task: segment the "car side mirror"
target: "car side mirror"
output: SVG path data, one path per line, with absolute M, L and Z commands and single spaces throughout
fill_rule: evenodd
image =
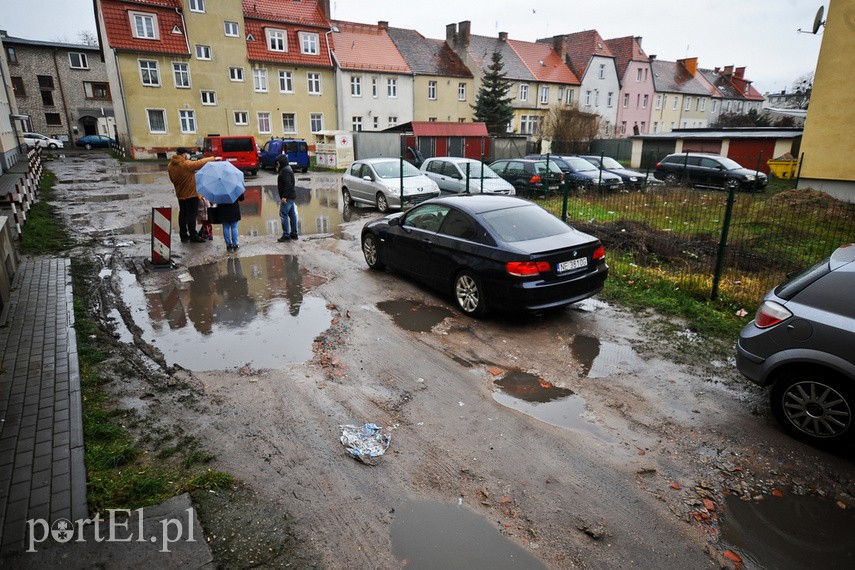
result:
M 391 219 L 388 221 L 389 226 L 399 226 L 400 224 L 400 217 L 396 217 Z
M 372 177 L 370 175 L 366 175 L 361 178 L 365 181 L 371 182 L 372 181 Z

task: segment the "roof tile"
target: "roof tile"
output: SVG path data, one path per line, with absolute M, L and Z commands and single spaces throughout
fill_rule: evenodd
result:
M 537 81 L 554 83 L 579 85 L 580 81 L 572 71 L 550 45 L 543 43 L 508 40 L 510 46 Z
M 180 0 L 101 0 L 101 10 L 109 46 L 118 50 L 151 53 L 189 55 L 189 51 L 183 23 L 180 15 L 174 9 L 181 6 Z M 134 37 L 131 30 L 129 11 L 136 11 L 154 14 L 157 18 L 159 39 L 153 40 Z M 172 33 L 176 28 L 180 33 Z
M 338 28 L 339 32 L 334 34 L 335 56 L 342 69 L 357 70 L 382 70 L 400 73 L 412 73 L 410 68 L 383 26 L 336 21 L 332 24 Z

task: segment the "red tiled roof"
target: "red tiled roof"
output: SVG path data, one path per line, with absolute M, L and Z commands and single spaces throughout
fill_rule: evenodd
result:
M 312 67 L 332 67 L 327 46 L 328 35 L 316 28 L 297 25 L 287 22 L 277 22 L 253 20 L 246 18 L 245 25 L 247 36 L 252 35 L 253 40 L 247 40 L 247 58 L 251 61 L 255 61 L 301 65 Z M 282 52 L 268 50 L 266 28 L 274 28 L 286 31 L 287 45 L 288 51 Z M 319 34 L 319 53 L 315 55 L 301 53 L 298 32 L 307 31 Z
M 569 34 L 563 36 L 566 54 L 569 58 L 571 67 L 579 78 L 583 78 L 593 56 L 597 56 L 614 57 L 614 55 L 596 30 L 588 30 Z M 551 41 L 549 40 L 538 40 L 541 41 Z
M 181 0 L 102 0 L 101 9 L 109 47 L 121 50 L 149 53 L 156 53 L 189 55 L 183 22 L 180 15 L 174 10 L 181 7 Z M 151 40 L 136 38 L 132 34 L 128 11 L 136 11 L 156 14 L 159 33 L 159 40 Z M 177 28 L 181 33 L 172 33 Z
M 242 0 L 243 13 L 246 18 L 284 22 L 325 28 L 329 28 L 329 23 L 322 11 L 317 1 L 309 0 Z
M 507 42 L 524 64 L 538 81 L 565 84 L 579 85 L 580 81 L 573 72 L 564 62 L 561 56 L 555 52 L 550 44 L 527 42 L 516 40 L 507 40 Z
M 433 122 L 413 121 L 411 124 L 414 136 L 454 136 L 458 137 L 467 136 L 473 136 L 484 137 L 489 136 L 484 122 L 470 122 L 466 123 L 454 122 Z
M 335 54 L 338 61 L 343 69 L 369 70 L 380 70 L 404 73 L 412 73 L 412 71 L 388 34 L 385 28 L 377 25 L 363 24 L 348 22 L 332 22 L 340 31 L 334 35 Z
M 650 59 L 643 50 L 637 38 L 632 36 L 627 36 L 623 37 L 605 40 L 606 45 L 615 57 L 619 80 L 623 81 L 627 69 L 631 61 L 642 62 L 646 62 Z

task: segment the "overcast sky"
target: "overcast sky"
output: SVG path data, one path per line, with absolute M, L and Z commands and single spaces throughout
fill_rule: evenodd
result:
M 469 20 L 473 34 L 493 37 L 506 31 L 511 39 L 530 41 L 555 35 L 595 29 L 606 39 L 631 35 L 642 37 L 642 46 L 646 53 L 668 61 L 697 56 L 701 67 L 745 66 L 747 77 L 761 93 L 789 89 L 795 80 L 815 69 L 822 34 L 798 33 L 798 29 L 810 31 L 819 5 L 828 6 L 828 0 L 530 0 L 460 1 L 456 0 L 330 0 L 333 19 L 375 24 L 382 19 L 394 27 L 415 29 L 427 38 L 444 39 L 446 24 Z M 80 31 L 96 32 L 91 0 L 0 0 L 0 27 L 11 36 L 37 40 L 78 42 Z

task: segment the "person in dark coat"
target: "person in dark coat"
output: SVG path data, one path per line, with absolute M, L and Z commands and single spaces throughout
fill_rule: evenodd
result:
M 238 238 L 238 223 L 241 218 L 241 212 L 238 202 L 245 200 L 243 192 L 234 203 L 226 204 L 217 204 L 218 218 L 219 222 L 223 225 L 223 232 L 228 252 L 234 252 L 239 249 Z
M 281 242 L 285 242 L 298 239 L 298 228 L 297 223 L 295 179 L 293 171 L 287 159 L 287 155 L 283 154 L 286 158 L 283 162 L 279 171 L 277 181 L 277 186 L 280 199 L 280 205 L 279 214 L 283 232 L 281 237 L 276 241 Z

